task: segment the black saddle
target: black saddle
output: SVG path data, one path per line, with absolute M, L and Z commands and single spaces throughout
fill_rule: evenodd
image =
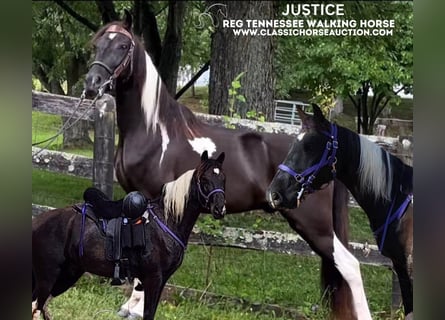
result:
M 84 200 L 92 206 L 95 214 L 98 218 L 111 219 L 121 217 L 126 217 L 132 219 L 136 219 L 143 215 L 147 207 L 147 200 L 143 194 L 137 191 L 130 192 L 122 199 L 114 201 L 110 199 L 100 190 L 93 187 L 91 187 L 86 189 L 83 195 Z
M 147 200 L 142 193 L 135 191 L 128 194 L 122 199 L 114 201 L 110 199 L 100 190 L 92 187 L 86 189 L 83 195 L 86 206 L 85 215 L 96 223 L 101 232 L 106 238 L 105 249 L 105 253 L 107 260 L 115 262 L 115 270 L 112 285 L 119 285 L 124 282 L 120 280 L 124 277 L 131 278 L 129 255 L 132 250 L 137 250 L 142 249 L 145 253 L 150 249 L 146 242 L 145 231 L 145 220 L 142 216 L 147 207 Z M 81 208 L 75 207 L 77 211 L 82 212 Z
M 120 217 L 122 216 L 123 202 L 124 199 L 114 201 L 110 199 L 100 190 L 96 188 L 91 187 L 86 189 L 83 195 L 85 202 L 91 205 L 95 214 L 97 218 L 111 219 Z

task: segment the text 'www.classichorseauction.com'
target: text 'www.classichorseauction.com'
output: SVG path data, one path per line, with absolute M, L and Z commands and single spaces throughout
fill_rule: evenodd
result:
M 270 20 L 264 19 L 224 19 L 222 22 L 222 28 L 230 28 L 235 36 L 393 36 L 395 25 L 395 20 L 385 19 L 341 19 L 344 15 L 344 11 L 343 4 L 288 4 L 282 13 L 283 19 L 274 19 Z

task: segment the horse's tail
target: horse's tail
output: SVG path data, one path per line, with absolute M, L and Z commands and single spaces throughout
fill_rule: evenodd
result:
M 348 320 L 355 319 L 352 297 L 352 293 L 347 283 L 343 278 L 337 269 L 334 264 L 333 259 L 322 258 L 321 267 L 321 275 L 323 295 L 329 303 L 333 313 L 334 319 Z M 348 203 L 349 193 L 345 186 L 339 181 L 335 179 L 334 184 L 333 209 L 333 225 L 335 233 L 340 241 L 348 248 L 348 225 L 349 221 L 348 216 Z

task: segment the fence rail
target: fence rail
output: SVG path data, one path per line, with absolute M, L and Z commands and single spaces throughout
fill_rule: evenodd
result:
M 207 245 L 245 249 L 275 252 L 276 253 L 312 256 L 316 255 L 302 237 L 295 233 L 284 233 L 275 231 L 261 230 L 253 231 L 242 228 L 228 227 L 222 227 L 221 233 L 214 235 L 203 233 L 195 226 L 189 239 L 189 244 L 202 245 Z M 349 242 L 349 249 L 360 262 L 364 264 L 378 266 L 391 266 L 390 260 L 382 256 L 375 245 L 363 244 L 355 242 Z M 44 212 L 55 208 L 39 205 L 32 204 L 32 215 L 36 216 Z

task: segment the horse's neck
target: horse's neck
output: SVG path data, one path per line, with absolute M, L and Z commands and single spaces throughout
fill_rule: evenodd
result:
M 360 159 L 360 144 L 359 135 L 343 127 L 338 127 L 338 135 L 339 147 L 337 151 L 337 178 L 344 183 L 362 209 L 364 210 L 372 224 L 376 224 L 374 213 L 376 209 L 376 204 L 373 197 L 361 187 L 359 171 Z
M 189 237 L 202 209 L 200 205 L 196 190 L 192 186 L 190 190 L 190 195 L 186 205 L 185 205 L 183 214 L 181 220 L 178 222 L 172 222 L 169 226 L 176 235 L 182 240 L 184 244 L 187 244 Z
M 347 129 L 339 127 L 338 135 L 339 137 L 339 148 L 337 152 L 338 164 L 337 176 L 345 185 L 349 190 L 357 202 L 367 215 L 370 221 L 372 226 L 379 226 L 382 222 L 391 206 L 391 202 L 394 196 L 399 190 L 394 190 L 394 185 L 400 182 L 397 172 L 394 172 L 395 169 L 391 169 L 391 177 L 398 180 L 393 180 L 391 198 L 387 199 L 377 197 L 362 185 L 359 170 L 360 157 L 361 155 L 359 135 Z M 399 196 L 397 202 L 404 201 Z M 372 162 L 373 159 L 366 159 Z
M 158 124 L 160 124 L 161 113 L 166 112 L 173 106 L 172 102 L 173 98 L 169 94 L 149 56 L 140 44 L 135 51 L 133 66 L 133 73 L 126 82 L 118 81 L 116 85 L 116 94 L 117 116 L 119 129 L 125 133 L 141 130 L 156 132 Z
M 141 95 L 138 91 L 134 86 L 133 88 L 129 88 L 124 91 L 116 93 L 116 109 L 117 123 L 121 134 L 125 135 L 133 131 L 138 130 L 145 128 L 144 113 L 141 107 Z
M 197 197 L 190 197 L 184 209 L 184 214 L 179 227 L 179 232 L 181 232 L 184 237 L 185 244 L 187 243 L 194 226 L 198 218 L 202 208 L 199 204 L 199 201 Z

